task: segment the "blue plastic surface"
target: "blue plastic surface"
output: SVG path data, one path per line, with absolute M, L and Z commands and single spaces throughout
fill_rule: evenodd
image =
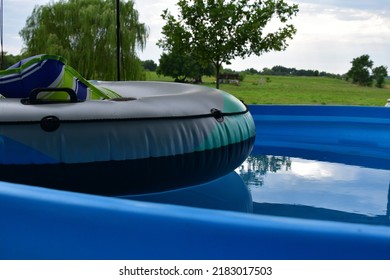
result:
M 385 227 L 347 224 L 250 215 L 228 211 L 220 211 L 144 202 L 80 194 L 4 183 L 1 187 L 0 197 L 2 229 L 0 233 L 0 259 L 7 259 L 386 259 L 390 257 L 390 230 Z
M 215 210 L 150 202 L 146 202 L 74 193 L 35 187 L 0 183 L 0 259 L 390 259 L 390 227 L 254 215 L 227 210 Z M 389 109 L 382 108 L 318 106 L 249 106 L 256 122 L 257 136 L 256 149 L 279 148 L 289 145 L 307 152 L 345 153 L 374 159 L 389 160 L 388 154 L 390 114 Z M 222 178 L 209 183 L 209 188 L 233 185 L 237 183 L 234 179 Z M 312 137 L 312 145 L 302 145 L 302 138 L 307 144 L 307 137 Z M 284 135 L 283 142 L 276 142 L 279 135 Z M 164 203 L 178 203 L 167 199 Z M 191 206 L 204 207 L 200 204 Z
M 254 105 L 249 107 L 255 122 L 257 136 L 256 138 L 255 149 L 264 149 L 271 148 L 282 151 L 286 146 L 289 149 L 297 149 L 315 153 L 319 151 L 333 153 L 344 154 L 378 160 L 390 160 L 390 112 L 389 108 L 385 107 L 343 106 L 314 106 L 304 105 L 300 106 L 286 105 Z

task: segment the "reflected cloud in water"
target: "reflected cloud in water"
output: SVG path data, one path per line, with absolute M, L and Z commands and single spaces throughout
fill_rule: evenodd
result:
M 292 157 L 266 155 L 250 156 L 237 171 L 251 192 L 254 203 L 271 204 L 296 205 L 315 207 L 351 213 L 362 214 L 368 216 L 376 216 L 387 215 L 390 174 L 389 170 L 369 168 L 339 163 L 325 162 Z

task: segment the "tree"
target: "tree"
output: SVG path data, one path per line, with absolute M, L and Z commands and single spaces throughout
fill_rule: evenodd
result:
M 167 76 L 173 77 L 177 82 L 185 82 L 189 78 L 193 80 L 197 83 L 200 83 L 202 80 L 202 76 L 205 75 L 211 76 L 214 73 L 213 68 L 210 64 L 206 68 L 201 64 L 190 55 L 183 53 L 176 53 L 173 52 L 169 53 L 163 53 L 160 58 L 159 63 L 157 70 L 157 74 Z
M 244 71 L 244 72 L 254 75 L 255 74 L 259 74 L 259 71 L 253 68 L 249 68 Z
M 216 70 L 217 82 L 215 87 L 219 88 L 219 81 L 218 77 L 223 63 L 229 64 L 231 60 L 237 57 L 245 58 L 253 54 L 258 55 L 274 50 L 281 51 L 287 48 L 287 39 L 291 39 L 296 32 L 296 28 L 287 22 L 299 11 L 296 4 L 288 5 L 282 0 L 179 0 L 177 4 L 179 8 L 179 14 L 178 19 L 167 10 L 163 12 L 162 17 L 166 22 L 162 29 L 163 37 L 157 44 L 166 51 L 171 52 L 189 54 L 203 64 L 212 63 Z M 266 32 L 265 28 L 270 26 L 271 21 L 279 21 L 279 26 L 274 32 Z
M 275 75 L 279 75 L 281 76 L 286 75 L 290 75 L 294 72 L 296 72 L 296 69 L 294 68 L 289 68 L 279 65 L 272 67 L 272 69 L 275 74 Z
M 146 61 L 142 61 L 143 68 L 146 70 L 151 71 L 156 71 L 157 67 L 157 64 L 152 60 L 144 60 Z
M 352 79 L 352 82 L 364 86 L 372 86 L 374 78 L 376 82 L 376 87 L 381 88 L 384 86 L 386 76 L 388 76 L 387 67 L 382 65 L 373 69 L 374 62 L 370 59 L 369 55 L 365 54 L 352 60 L 352 67 L 346 75 L 350 79 Z
M 114 0 L 61 0 L 41 6 L 36 6 L 20 33 L 25 45 L 24 56 L 29 56 L 42 53 L 54 54 L 63 56 L 73 68 L 77 69 L 83 76 L 89 79 L 97 79 L 114 80 L 116 76 L 116 29 L 115 12 L 116 8 Z M 147 27 L 138 21 L 138 12 L 134 9 L 134 1 L 120 1 L 121 19 L 121 76 L 125 79 L 142 79 L 143 67 L 136 54 L 136 48 L 143 49 L 149 32 Z
M 21 57 L 19 55 L 15 56 L 11 54 L 9 55 L 6 53 L 4 53 L 4 59 L 1 64 L 1 70 L 5 69 L 11 66 L 21 60 Z
M 370 71 L 373 66 L 373 62 L 370 58 L 369 55 L 365 54 L 352 60 L 352 68 L 348 71 L 347 76 L 352 79 L 352 82 L 364 86 L 371 86 L 373 80 Z
M 383 88 L 385 82 L 385 78 L 388 76 L 387 67 L 382 65 L 382 66 L 377 67 L 373 69 L 373 75 L 376 82 L 376 87 L 381 88 Z

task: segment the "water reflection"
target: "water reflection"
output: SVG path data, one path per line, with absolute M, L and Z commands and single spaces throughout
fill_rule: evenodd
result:
M 237 173 L 232 172 L 224 176 L 209 182 L 195 186 L 157 193 L 152 193 L 136 195 L 121 196 L 121 198 L 135 200 L 171 204 L 221 210 L 227 210 L 231 211 L 253 213 L 253 203 L 251 194 L 246 186 Z
M 359 165 L 356 157 L 352 159 L 341 154 L 337 159 L 334 154 L 331 161 L 326 161 L 329 157 L 329 153 L 315 154 L 319 157 L 313 160 L 313 153 L 310 154 L 310 158 L 304 158 L 305 154 L 289 153 L 288 156 L 278 155 L 251 155 L 236 171 L 216 180 L 200 185 L 161 193 L 121 197 L 129 199 L 181 205 L 204 208 L 244 212 L 249 213 L 310 219 L 381 225 L 390 225 L 389 215 L 390 211 L 390 164 L 381 165 L 377 162 L 369 167 L 366 161 Z
M 279 171 L 283 169 L 287 171 L 291 169 L 291 161 L 289 157 L 281 156 L 263 155 L 258 156 L 249 156 L 245 162 L 241 166 L 237 171 L 245 183 L 249 187 L 258 186 L 262 186 L 264 183 L 264 176 L 269 172 L 275 172 Z
M 254 203 L 254 213 L 308 218 L 337 220 L 351 222 L 359 222 L 381 224 L 389 224 L 390 200 L 389 190 L 390 172 L 387 167 L 379 168 L 371 168 L 354 165 L 293 157 L 266 155 L 251 155 L 237 171 L 251 192 Z

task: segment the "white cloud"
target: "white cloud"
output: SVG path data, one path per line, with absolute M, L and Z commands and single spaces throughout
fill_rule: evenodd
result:
M 317 1 L 311 0 L 297 0 L 293 2 L 300 4 L 315 4 L 320 6 L 331 7 L 338 7 L 344 9 L 364 10 L 369 11 L 376 11 L 374 12 L 383 11 L 388 11 L 390 8 L 390 2 L 387 0 L 375 0 L 367 1 L 345 0 L 315 0 Z
M 388 171 L 384 170 L 367 168 L 336 163 L 324 162 L 295 158 L 291 158 L 291 170 L 281 170 L 275 173 L 269 172 L 264 177 L 264 185 L 260 187 L 252 189 L 252 197 L 255 202 L 264 203 L 273 203 L 291 205 L 305 205 L 336 210 L 354 213 L 361 213 L 367 215 L 385 215 L 387 208 L 387 196 L 389 188 L 389 176 Z
M 275 65 L 280 65 L 305 69 L 312 69 L 341 74 L 346 73 L 351 67 L 350 62 L 353 58 L 368 53 L 376 65 L 390 65 L 390 56 L 388 50 L 390 46 L 390 17 L 376 9 L 381 1 L 363 1 L 374 5 L 369 9 L 362 9 L 363 5 L 352 5 L 356 2 L 327 0 L 327 1 L 297 1 L 301 10 L 293 21 L 298 30 L 296 35 L 285 52 L 275 52 L 243 60 L 239 58 L 232 63 L 231 68 L 241 70 L 252 67 L 259 70 L 265 67 L 271 67 Z

